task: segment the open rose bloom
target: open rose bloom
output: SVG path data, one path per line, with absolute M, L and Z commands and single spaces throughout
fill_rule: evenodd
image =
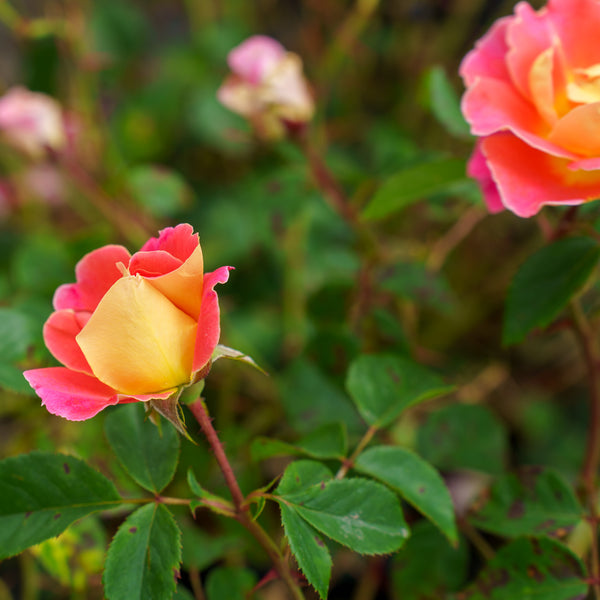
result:
M 527 2 L 517 3 L 514 15 L 499 19 L 462 62 L 460 71 L 467 88 L 461 104 L 473 134 L 480 137 L 468 167 L 469 174 L 479 180 L 489 209 L 493 212 L 506 208 L 523 217 L 534 215 L 544 205 L 577 205 L 600 197 L 600 0 L 550 0 L 546 7 L 536 12 Z
M 73 420 L 86 420 L 108 406 L 124 402 L 147 401 L 161 414 L 176 414 L 176 410 L 166 410 L 176 404 L 181 389 L 202 379 L 209 370 L 220 332 L 218 298 L 213 286 L 227 281 L 230 267 L 222 267 L 211 273 L 203 273 L 203 258 L 197 235 L 189 224 L 161 230 L 159 237 L 150 239 L 133 257 L 122 245 L 108 245 L 89 253 L 76 266 L 76 283 L 63 285 L 56 290 L 53 302 L 55 310 L 45 324 L 43 333 L 47 347 L 64 366 L 30 370 L 23 373 L 51 413 Z
M 13 147 L 35 159 L 43 158 L 50 151 L 56 152 L 62 150 L 67 142 L 66 126 L 64 116 L 60 106 L 56 100 L 44 94 L 33 92 L 21 87 L 14 87 L 0 98 L 0 136 Z
M 258 136 L 267 139 L 276 139 L 284 136 L 287 127 L 298 127 L 309 121 L 314 114 L 314 104 L 302 71 L 302 61 L 296 54 L 286 51 L 280 43 L 270 37 L 257 35 L 248 39 L 231 51 L 227 57 L 232 73 L 218 90 L 218 99 L 224 106 L 250 120 L 253 124 Z

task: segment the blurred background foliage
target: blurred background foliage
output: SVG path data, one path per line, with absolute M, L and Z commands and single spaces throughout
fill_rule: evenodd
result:
M 571 335 L 558 327 L 508 349 L 500 345 L 504 296 L 518 264 L 543 242 L 537 223 L 507 214 L 488 216 L 476 186 L 464 177 L 464 164 L 473 144 L 456 105 L 462 89 L 456 70 L 462 57 L 495 18 L 512 11 L 513 3 L 488 0 L 94 0 L 0 0 L 0 87 L 22 86 L 52 95 L 78 119 L 80 173 L 66 172 L 54 163 L 32 165 L 6 146 L 0 147 L 1 208 L 0 223 L 0 450 L 2 458 L 37 449 L 66 451 L 87 459 L 126 487 L 134 485 L 118 470 L 102 433 L 104 416 L 82 423 L 70 423 L 43 411 L 20 374 L 23 368 L 53 363 L 40 335 L 57 285 L 74 280 L 74 265 L 84 253 L 106 243 L 122 243 L 133 251 L 162 227 L 188 221 L 199 233 L 208 271 L 225 264 L 236 266 L 229 283 L 219 289 L 222 314 L 222 342 L 249 354 L 270 373 L 269 377 L 232 363 L 215 365 L 203 393 L 246 491 L 280 474 L 286 459 L 253 460 L 250 448 L 257 435 L 293 442 L 322 425 L 344 421 L 353 441 L 362 425 L 343 388 L 348 364 L 362 352 L 391 352 L 410 357 L 442 374 L 457 390 L 441 400 L 407 410 L 386 434 L 389 442 L 413 448 L 443 472 L 457 497 L 509 467 L 542 462 L 574 480 L 582 458 L 587 401 L 581 361 Z M 301 56 L 318 109 L 308 137 L 359 215 L 378 193 L 388 205 L 384 214 L 349 222 L 336 213 L 300 146 L 289 140 L 268 144 L 256 141 L 247 122 L 218 104 L 215 93 L 228 71 L 226 57 L 232 47 L 256 32 L 270 35 Z M 94 549 L 107 544 L 104 530 L 93 520 L 34 551 L 0 564 L 0 598 L 101 598 L 100 565 Z M 415 582 L 423 579 L 422 564 L 398 571 L 414 545 L 422 555 L 439 533 L 420 521 L 408 546 L 385 568 L 381 559 L 364 560 L 338 549 L 330 598 L 429 598 Z M 224 565 L 241 565 L 245 551 L 234 540 L 244 534 L 238 526 L 200 513 L 195 527 L 184 527 L 184 582 L 192 570 L 208 577 L 207 590 L 228 576 Z M 226 492 L 209 454 L 184 441 L 179 472 L 167 493 L 186 496 L 185 474 L 190 465 L 205 487 Z M 436 578 L 448 589 L 459 589 L 478 563 L 465 547 L 455 551 L 435 544 Z M 267 567 L 257 548 L 246 572 L 235 571 L 242 590 Z M 385 584 L 372 590 L 375 573 L 388 568 Z M 557 222 L 565 210 L 549 208 L 542 218 Z M 274 510 L 264 516 L 276 530 L 279 515 Z M 590 288 L 583 300 L 594 305 L 598 292 Z M 120 516 L 105 522 L 112 534 Z M 588 206 L 592 220 L 599 209 Z

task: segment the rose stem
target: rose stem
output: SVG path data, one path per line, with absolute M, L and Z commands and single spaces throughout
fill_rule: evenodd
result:
M 275 543 L 265 530 L 253 519 L 240 488 L 232 468 L 226 455 L 223 446 L 213 425 L 203 400 L 199 398 L 188 406 L 198 422 L 215 456 L 233 500 L 236 510 L 236 518 L 257 541 L 270 557 L 276 570 L 287 585 L 292 595 L 295 600 L 304 600 L 304 596 L 293 576 L 286 560 Z
M 573 318 L 572 323 L 575 334 L 580 343 L 588 373 L 590 385 L 590 413 L 588 437 L 583 468 L 581 474 L 583 484 L 589 509 L 589 519 L 592 530 L 591 555 L 591 572 L 595 597 L 600 600 L 600 555 L 598 545 L 598 532 L 597 489 L 596 491 L 597 475 L 600 462 L 600 383 L 598 377 L 598 366 L 600 362 L 594 334 L 578 301 L 572 300 L 571 305 Z

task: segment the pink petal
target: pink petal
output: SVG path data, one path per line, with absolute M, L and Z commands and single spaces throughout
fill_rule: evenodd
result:
M 192 370 L 196 372 L 203 368 L 209 362 L 213 352 L 219 340 L 220 332 L 220 326 L 218 297 L 213 288 L 218 283 L 226 283 L 229 277 L 229 272 L 233 267 L 224 266 L 210 273 L 205 273 L 204 278 L 202 304 L 200 316 L 198 322 L 198 326 Z
M 600 174 L 580 171 L 574 172 L 568 168 L 571 161 L 551 156 L 530 146 L 512 134 L 507 132 L 493 135 L 482 140 L 481 147 L 505 207 L 521 217 L 528 217 L 537 213 L 543 205 L 574 205 L 583 203 L 600 197 Z
M 283 46 L 275 40 L 267 36 L 257 35 L 249 38 L 232 50 L 228 56 L 228 63 L 232 71 L 243 79 L 254 85 L 263 81 L 265 77 L 277 64 L 282 59 L 286 52 Z
M 108 289 L 123 275 L 116 265 L 122 262 L 126 267 L 129 263 L 130 255 L 125 247 L 117 245 L 107 245 L 91 252 L 83 257 L 78 263 L 75 270 L 77 283 L 73 284 L 66 284 L 59 287 L 54 294 L 53 305 L 56 310 L 64 309 L 85 310 L 92 313 Z
M 199 245 L 198 234 L 194 234 L 192 225 L 187 224 L 180 224 L 175 227 L 169 227 L 164 229 L 159 232 L 159 236 L 148 240 L 139 251 L 152 251 L 161 250 L 167 252 L 182 261 L 185 261 Z
M 568 68 L 586 67 L 600 62 L 600 46 L 598 42 L 598 33 L 600 29 L 600 3 L 596 0 L 550 0 L 545 10 L 553 27 L 555 37 L 560 40 Z
M 485 202 L 490 213 L 497 213 L 505 209 L 496 184 L 493 180 L 486 160 L 481 150 L 480 142 L 478 142 L 467 164 L 467 174 L 477 180 L 479 185 Z
M 44 326 L 43 333 L 45 344 L 57 360 L 70 369 L 94 375 L 75 338 L 90 318 L 91 313 L 76 312 L 70 309 L 63 309 L 51 314 Z
M 129 271 L 132 276 L 138 274 L 145 277 L 152 277 L 159 276 L 172 271 L 176 269 L 182 265 L 182 261 L 166 251 L 157 250 L 155 251 L 140 251 L 134 254 L 129 264 Z
M 119 403 L 116 392 L 93 377 L 83 373 L 76 372 L 64 367 L 47 368 L 31 370 L 24 372 L 24 376 L 39 396 L 49 412 L 73 421 L 79 421 L 89 419 L 108 406 Z
M 466 88 L 470 86 L 480 77 L 496 79 L 510 82 L 511 78 L 507 68 L 505 58 L 508 51 L 508 46 L 506 42 L 506 29 L 515 17 L 509 16 L 498 20 L 482 38 L 476 42 L 475 47 L 463 59 L 459 68 L 459 72 L 465 83 Z

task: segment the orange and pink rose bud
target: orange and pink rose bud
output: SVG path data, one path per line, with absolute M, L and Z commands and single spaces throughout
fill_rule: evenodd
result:
M 162 230 L 157 238 L 152 238 L 133 256 L 121 245 L 107 245 L 87 254 L 76 266 L 76 283 L 62 285 L 55 292 L 53 303 L 55 309 L 44 326 L 44 340 L 50 351 L 64 366 L 30 370 L 23 373 L 50 413 L 76 421 L 90 418 L 109 405 L 146 400 L 162 414 L 162 403 L 176 402 L 181 390 L 205 377 L 210 367 L 220 334 L 219 307 L 214 285 L 228 281 L 230 267 L 222 267 L 212 272 L 204 273 L 202 253 L 198 238 L 189 224 L 182 224 Z
M 264 139 L 276 139 L 284 137 L 287 131 L 300 128 L 311 119 L 314 113 L 314 104 L 302 68 L 302 62 L 299 56 L 286 50 L 280 43 L 270 37 L 258 35 L 248 39 L 232 50 L 228 56 L 228 63 L 232 73 L 219 89 L 217 95 L 219 100 L 224 106 L 248 119 L 252 124 L 258 136 Z
M 577 205 L 600 197 L 600 46 L 597 41 L 600 28 L 600 2 L 596 0 L 549 0 L 547 6 L 536 12 L 527 2 L 518 2 L 513 15 L 499 19 L 462 61 L 460 71 L 467 88 L 462 100 L 462 109 L 474 135 L 480 138 L 468 167 L 469 173 L 480 182 L 488 207 L 494 212 L 505 208 L 522 217 L 534 216 L 544 205 Z
M 44 94 L 30 91 L 21 87 L 14 87 L 0 98 L 0 137 L 14 148 L 34 159 L 40 159 L 46 157 L 49 153 L 62 151 L 67 143 L 67 137 L 64 116 L 60 106 L 56 100 Z

